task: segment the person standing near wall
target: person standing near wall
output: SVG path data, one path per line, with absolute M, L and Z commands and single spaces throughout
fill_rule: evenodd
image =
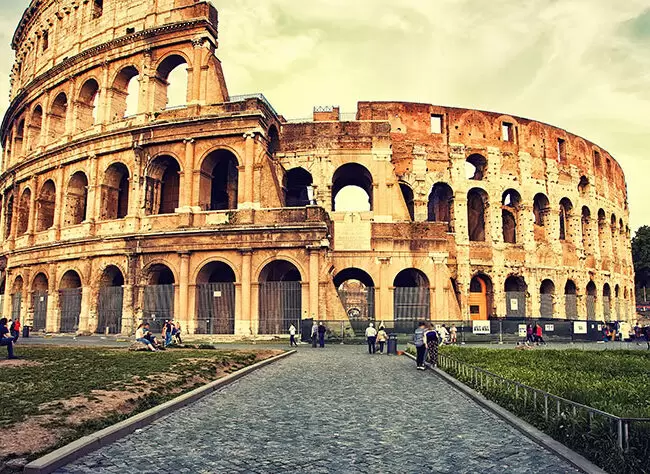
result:
M 450 337 L 450 344 L 457 344 L 457 329 L 455 325 L 456 324 L 452 324 L 450 330 L 449 329 Z
M 297 344 L 295 338 L 296 333 L 296 329 L 294 325 L 292 323 L 289 328 L 290 342 L 290 347 L 297 347 Z
M 424 335 L 424 339 L 426 344 L 428 360 L 432 368 L 437 367 L 438 363 L 438 352 L 440 337 L 436 330 L 430 325 L 429 326 Z
M 376 354 L 376 347 L 377 331 L 374 327 L 373 323 L 371 321 L 365 332 L 367 340 L 369 354 Z
M 318 337 L 319 343 L 320 348 L 324 348 L 325 344 L 324 339 L 325 339 L 326 327 L 322 324 L 324 323 L 320 322 L 317 329 L 318 333 Z
M 388 336 L 383 325 L 381 325 L 377 334 L 377 342 L 379 345 L 379 353 L 383 355 L 384 346 L 387 340 L 388 340 Z
M 14 344 L 16 343 L 19 337 L 21 325 L 19 319 L 15 319 L 17 320 L 12 321 L 10 328 L 10 332 L 13 339 Z
M 426 353 L 426 347 L 425 343 L 424 336 L 426 329 L 425 323 L 421 321 L 418 323 L 418 327 L 415 331 L 413 341 L 416 348 L 416 368 L 419 370 L 425 370 L 424 361 Z
M 316 348 L 317 347 L 318 333 L 318 324 L 314 320 L 311 331 L 311 336 L 312 348 Z

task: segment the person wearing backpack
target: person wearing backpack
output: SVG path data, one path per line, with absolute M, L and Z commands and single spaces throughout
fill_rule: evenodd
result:
M 21 325 L 19 319 L 15 319 L 17 320 L 12 321 L 10 328 L 10 332 L 13 339 L 13 342 L 16 343 L 19 337 Z

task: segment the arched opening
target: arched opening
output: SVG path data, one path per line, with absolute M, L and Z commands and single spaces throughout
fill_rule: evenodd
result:
M 580 195 L 584 197 L 585 196 L 589 194 L 590 187 L 590 183 L 587 177 L 585 176 L 581 176 L 579 180 L 578 189 Z
M 619 234 L 617 231 L 617 219 L 614 213 L 613 215 L 612 213 L 610 221 L 610 228 L 609 230 L 612 248 L 612 258 L 617 261 L 619 256 L 618 253 L 619 246 L 618 243 Z
M 197 313 L 196 334 L 235 334 L 235 287 L 236 277 L 234 272 L 230 266 L 222 262 L 210 262 L 203 267 L 198 274 L 196 282 L 196 297 Z
M 411 221 L 415 221 L 414 208 L 414 195 L 413 191 L 409 185 L 401 181 L 399 184 L 402 195 Z
M 163 264 L 154 264 L 149 269 L 147 275 L 147 283 L 144 288 L 143 321 L 150 324 L 150 330 L 155 333 L 162 332 L 162 327 L 167 320 L 174 320 L 175 280 L 174 275 L 170 268 Z
M 11 290 L 11 320 L 21 320 L 22 299 L 22 295 L 24 286 L 24 282 L 22 276 L 17 276 L 14 280 Z
M 535 195 L 533 203 L 534 229 L 535 239 L 539 241 L 545 241 L 547 238 L 547 234 L 546 227 L 548 223 L 548 217 L 550 213 L 550 207 L 548 199 L 543 193 L 539 193 Z
M 368 273 L 361 269 L 357 268 L 347 268 L 338 272 L 334 277 L 333 282 L 344 310 L 352 325 L 355 330 L 359 330 L 364 329 L 368 322 L 375 320 L 375 287 L 373 279 Z
M 68 105 L 66 93 L 61 92 L 56 97 L 52 104 L 50 111 L 49 122 L 49 136 L 51 141 L 57 141 L 66 134 L 66 121 Z
M 43 110 L 41 105 L 37 105 L 32 112 L 30 121 L 28 134 L 29 150 L 30 151 L 34 149 L 40 145 L 42 128 L 43 126 Z
M 64 274 L 60 282 L 59 287 L 60 325 L 59 332 L 65 333 L 76 332 L 79 330 L 79 326 L 82 300 L 82 283 L 79 274 L 73 270 L 67 270 Z
M 368 170 L 362 165 L 355 163 L 349 163 L 339 167 L 333 175 L 332 186 L 332 207 L 333 211 L 353 211 L 360 212 L 373 210 L 373 183 L 372 176 Z
M 588 256 L 593 253 L 591 234 L 591 214 L 589 208 L 585 206 L 583 206 L 581 214 L 582 243 L 585 252 Z
M 12 192 L 8 192 L 10 193 L 5 194 L 5 221 L 4 238 L 7 239 L 11 236 L 14 207 L 14 197 Z
M 608 223 L 606 217 L 605 211 L 601 208 L 598 212 L 598 238 L 601 255 L 601 258 L 608 260 L 611 255 L 611 248 L 608 244 L 608 239 L 611 235 L 611 232 L 608 228 Z
M 203 210 L 232 210 L 237 209 L 238 197 L 238 161 L 234 154 L 226 150 L 218 150 L 209 154 L 203 161 L 201 166 L 200 185 L 200 204 Z
M 36 225 L 36 231 L 39 232 L 44 231 L 53 227 L 56 203 L 56 190 L 54 182 L 50 179 L 42 185 L 36 204 L 37 208 Z
M 130 174 L 128 168 L 122 163 L 113 163 L 106 170 L 101 188 L 101 219 L 106 220 L 117 219 L 121 219 L 127 216 L 129 211 L 129 196 Z
M 31 191 L 28 187 L 23 192 L 19 201 L 18 213 L 17 217 L 16 226 L 16 235 L 22 235 L 26 233 L 28 229 L 29 223 L 29 219 L 31 199 Z
M 506 298 L 506 317 L 511 318 L 526 318 L 526 305 L 527 285 L 523 277 L 511 275 L 506 279 L 504 287 Z
M 449 230 L 453 232 L 453 211 L 454 195 L 453 191 L 449 185 L 445 183 L 435 183 L 428 197 L 428 211 L 427 220 L 431 222 L 445 222 L 449 223 Z
M 139 89 L 139 71 L 133 66 L 128 66 L 120 71 L 116 77 L 111 92 L 111 121 L 117 121 L 121 120 L 125 117 L 137 114 L 138 109 Z
M 540 314 L 542 318 L 552 319 L 554 315 L 554 299 L 555 287 L 553 281 L 549 279 L 546 279 L 542 281 L 540 288 Z
M 621 321 L 621 317 L 620 292 L 620 286 L 616 283 L 614 290 L 615 312 L 615 317 L 617 321 Z
M 611 288 L 609 284 L 605 283 L 603 287 L 603 317 L 604 321 L 611 321 Z
M 487 161 L 485 157 L 479 154 L 472 154 L 466 159 L 465 168 L 466 174 L 466 178 L 470 180 L 482 180 L 486 177 L 487 167 Z
M 278 130 L 275 125 L 271 125 L 268 131 L 268 152 L 269 156 L 273 156 L 277 152 L 280 150 L 280 142 Z
M 571 217 L 572 217 L 573 206 L 571 202 L 568 198 L 564 198 L 560 201 L 559 218 L 559 239 L 562 241 L 571 241 L 572 239 Z
M 90 129 L 97 121 L 97 116 L 99 93 L 99 85 L 95 79 L 89 79 L 82 86 L 76 106 L 76 124 L 77 130 L 82 131 Z
M 596 310 L 595 306 L 596 296 L 596 292 L 597 292 L 595 283 L 591 280 L 586 287 L 586 300 L 587 320 L 596 320 Z
M 179 206 L 180 176 L 180 165 L 173 157 L 166 155 L 155 158 L 148 167 L 146 179 L 145 210 L 146 214 L 169 214 L 174 213 Z
M 8 135 L 5 140 L 3 147 L 3 169 L 9 166 L 12 160 L 13 156 L 12 144 L 13 140 L 13 131 L 14 130 L 10 129 Z
M 567 319 L 578 319 L 577 298 L 577 288 L 575 283 L 571 280 L 567 280 L 564 293 L 565 295 L 565 311 Z
M 154 99 L 154 110 L 161 110 L 167 108 L 183 107 L 187 104 L 189 92 L 188 91 L 188 65 L 185 59 L 179 55 L 170 55 L 161 62 L 156 71 L 156 81 Z
M 38 273 L 35 277 L 32 284 L 32 296 L 33 316 L 32 331 L 44 331 L 46 328 L 47 317 L 48 295 L 49 281 L 47 277 L 44 273 Z
M 427 320 L 431 320 L 430 311 L 430 295 L 429 280 L 425 274 L 420 270 L 414 268 L 410 268 L 401 271 L 397 274 L 393 282 L 394 290 L 393 294 L 394 298 L 393 310 L 396 323 L 402 321 L 408 321 L 412 324 L 418 321 Z
M 88 181 L 86 176 L 82 171 L 78 171 L 73 174 L 68 183 L 66 194 L 66 200 L 64 220 L 64 226 L 68 226 L 81 224 L 86 219 L 87 205 L 87 199 Z
M 300 271 L 291 263 L 284 260 L 276 260 L 266 265 L 262 270 L 259 277 L 259 334 L 286 334 L 291 323 L 297 328 L 301 328 L 302 302 L 302 287 Z
M 504 243 L 515 244 L 518 242 L 518 223 L 521 206 L 521 199 L 520 195 L 516 190 L 508 189 L 502 194 L 502 230 Z
M 488 195 L 484 190 L 477 188 L 473 188 L 468 193 L 467 201 L 468 217 L 468 236 L 470 241 L 481 242 L 486 241 L 487 237 L 486 223 L 487 221 L 486 210 L 488 202 Z
M 16 130 L 14 138 L 14 142 L 13 151 L 15 157 L 18 157 L 24 155 L 25 149 L 24 150 L 25 127 L 25 119 L 23 118 L 19 120 Z
M 98 304 L 98 324 L 96 329 L 96 333 L 103 334 L 117 334 L 121 332 L 122 323 L 123 301 L 123 293 L 124 277 L 121 270 L 116 265 L 110 265 L 105 268 L 99 281 Z
M 313 179 L 311 174 L 303 168 L 298 167 L 288 170 L 285 175 L 285 207 L 303 207 L 312 204 L 313 196 Z
M 468 305 L 469 305 L 470 316 L 472 320 L 487 320 L 493 317 L 492 311 L 493 305 L 493 289 L 491 280 L 487 275 L 481 274 L 476 274 L 470 282 L 470 289 Z

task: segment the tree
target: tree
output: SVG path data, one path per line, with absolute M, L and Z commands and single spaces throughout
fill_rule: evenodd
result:
M 637 291 L 641 288 L 645 289 L 650 283 L 650 226 L 641 226 L 636 232 L 631 242 L 633 260 L 635 272 L 635 282 L 638 296 L 644 295 L 643 291 Z

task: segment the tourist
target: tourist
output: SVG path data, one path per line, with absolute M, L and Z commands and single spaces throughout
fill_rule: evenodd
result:
M 7 346 L 7 350 L 8 354 L 7 359 L 17 359 L 13 352 L 13 346 L 14 342 L 13 337 L 10 337 L 10 332 L 7 326 L 7 318 L 0 318 L 0 346 Z
M 290 347 L 297 347 L 297 343 L 295 339 L 296 333 L 296 328 L 292 323 L 289 328 L 290 342 Z
M 428 360 L 432 367 L 437 367 L 438 361 L 439 335 L 435 329 L 430 325 L 429 326 L 424 335 L 424 339 L 426 344 Z
M 537 345 L 542 344 L 546 344 L 543 338 L 542 326 L 536 323 L 535 326 L 534 330 L 535 342 Z
M 531 324 L 528 324 L 526 328 L 526 342 L 525 340 L 526 346 L 535 342 L 535 339 L 533 335 L 533 328 Z
M 449 333 L 444 323 L 439 329 L 435 328 L 438 332 L 439 339 L 439 343 L 444 344 L 448 344 L 449 342 Z
M 450 330 L 449 329 L 450 337 L 450 344 L 457 344 L 457 329 L 455 325 L 456 324 L 452 324 Z
M 644 331 L 647 344 L 647 349 L 650 350 L 650 325 L 646 326 L 645 325 Z
M 602 328 L 603 338 L 603 342 L 608 342 L 610 337 L 610 332 L 609 328 L 607 324 L 603 324 Z
M 11 336 L 12 334 L 14 344 L 16 343 L 19 337 L 21 325 L 19 319 L 15 319 L 11 324 L 10 329 Z
M 136 330 L 135 335 L 135 341 L 141 343 L 148 347 L 150 351 L 156 351 L 152 343 L 149 339 L 145 337 L 148 329 L 148 324 L 141 323 Z
M 171 345 L 172 339 L 172 325 L 171 321 L 167 320 L 166 320 L 164 325 L 163 328 L 162 334 L 163 344 L 165 347 Z
M 322 322 L 320 322 L 317 329 L 318 333 L 318 337 L 319 343 L 320 348 L 324 348 L 325 344 L 325 338 L 326 328 Z
M 311 332 L 311 336 L 312 348 L 316 348 L 317 347 L 318 335 L 318 325 L 316 321 L 314 321 L 312 327 Z
M 376 349 L 377 331 L 374 327 L 373 323 L 370 322 L 365 332 L 367 340 L 369 354 L 376 354 Z
M 172 321 L 172 338 L 175 339 L 176 343 L 178 344 L 182 344 L 181 333 L 181 327 L 179 322 L 176 322 Z
M 377 334 L 377 342 L 379 345 L 379 353 L 383 355 L 384 346 L 387 340 L 388 340 L 388 336 L 385 330 L 385 327 L 381 324 L 379 330 Z
M 426 353 L 426 347 L 424 337 L 426 330 L 426 326 L 424 322 L 420 321 L 416 330 L 415 331 L 413 341 L 416 348 L 416 369 L 421 370 L 425 370 L 424 361 Z

